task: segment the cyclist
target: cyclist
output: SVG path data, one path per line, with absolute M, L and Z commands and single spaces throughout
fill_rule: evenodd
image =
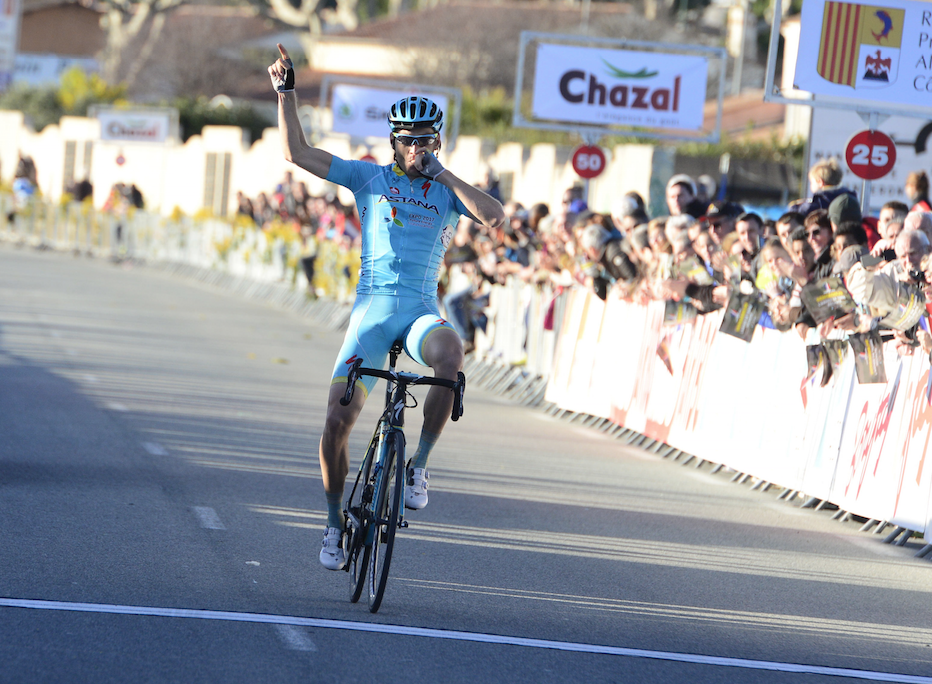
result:
M 401 339 L 409 356 L 433 369 L 435 376 L 455 381 L 464 361 L 463 345 L 453 326 L 438 315 L 437 282 L 442 261 L 461 214 L 495 229 L 506 221 L 501 203 L 444 168 L 435 155 L 441 150 L 442 110 L 427 97 L 407 96 L 393 104 L 388 114 L 389 136 L 395 162 L 385 166 L 340 158 L 308 144 L 298 118 L 293 65 L 285 48 L 279 43 L 280 57 L 268 70 L 278 97 L 279 125 L 286 159 L 317 176 L 351 189 L 354 193 L 362 229 L 361 267 L 357 295 L 344 342 L 334 367 L 319 455 L 329 517 L 319 557 L 326 569 L 338 570 L 344 567 L 342 498 L 349 467 L 348 438 L 376 378 L 362 378 L 351 403 L 343 408 L 338 400 L 345 395 L 346 369 L 359 357 L 366 367 L 383 368 L 392 343 Z M 453 395 L 446 387 L 432 387 L 425 400 L 423 428 L 416 453 L 408 462 L 405 483 L 405 506 L 417 510 L 428 504 L 426 462 L 452 410 Z

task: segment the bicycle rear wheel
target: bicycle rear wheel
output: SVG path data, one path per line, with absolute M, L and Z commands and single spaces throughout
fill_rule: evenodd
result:
M 372 613 L 377 612 L 381 604 L 387 583 L 396 531 L 399 517 L 404 479 L 404 435 L 400 432 L 393 432 L 386 446 L 387 450 L 381 475 L 381 485 L 378 489 L 379 500 L 374 508 L 377 517 L 370 523 L 375 526 L 368 571 L 369 609 Z

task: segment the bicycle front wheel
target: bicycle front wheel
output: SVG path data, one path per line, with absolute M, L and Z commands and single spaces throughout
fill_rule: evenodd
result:
M 377 612 L 381 604 L 387 583 L 396 531 L 399 517 L 404 479 L 404 435 L 400 431 L 391 434 L 386 445 L 387 450 L 381 475 L 381 482 L 378 492 L 379 501 L 375 504 L 376 518 L 369 523 L 375 526 L 368 571 L 369 609 L 372 613 Z
M 374 487 L 370 480 L 376 447 L 378 440 L 374 436 L 368 448 L 365 458 L 360 468 L 349 499 L 346 504 L 347 569 L 350 574 L 350 599 L 354 604 L 359 600 L 366 584 L 367 568 L 372 548 L 365 544 L 370 516 L 371 503 Z

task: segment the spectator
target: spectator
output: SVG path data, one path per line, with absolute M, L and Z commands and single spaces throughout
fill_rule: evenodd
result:
M 867 239 L 867 244 L 870 248 L 881 238 L 877 230 L 877 222 L 871 218 L 862 218 L 860 207 L 857 201 L 853 196 L 846 194 L 841 194 L 830 203 L 828 210 L 829 217 L 832 223 L 833 230 L 836 230 L 841 223 L 849 221 L 860 223 L 864 229 Z
M 848 194 L 857 199 L 856 194 L 851 190 L 840 185 L 843 178 L 843 173 L 838 161 L 833 159 L 823 160 L 814 165 L 809 173 L 810 190 L 814 194 L 806 200 L 793 203 L 788 210 L 797 212 L 807 217 L 812 211 L 819 209 L 827 209 L 832 200 L 842 194 Z
M 896 261 L 894 270 L 900 279 L 917 284 L 924 280 L 921 267 L 921 261 L 930 251 L 930 241 L 924 233 L 913 229 L 907 229 L 900 233 L 895 242 Z
M 695 218 L 700 218 L 705 212 L 706 205 L 697 200 L 697 190 L 695 182 L 691 177 L 685 174 L 677 174 L 670 178 L 666 187 L 666 201 L 668 209 L 671 215 L 689 214 Z
M 93 199 L 93 185 L 87 177 L 85 177 L 75 184 L 72 193 L 73 199 L 77 202 L 83 202 L 89 198 Z
M 707 207 L 712 202 L 715 197 L 717 186 L 716 182 L 709 174 L 701 174 L 696 180 L 697 194 L 696 198 L 703 207 Z
M 925 171 L 916 171 L 910 173 L 907 178 L 905 185 L 905 192 L 910 201 L 911 205 L 910 211 L 932 212 L 932 204 L 930 204 L 929 191 L 929 179 Z
M 705 213 L 705 218 L 709 226 L 709 232 L 718 245 L 722 245 L 725 237 L 734 231 L 735 227 L 735 221 L 738 216 L 744 213 L 743 208 L 739 204 L 723 201 L 717 201 L 710 204 Z
M 500 202 L 503 202 L 500 187 L 500 180 L 498 175 L 494 168 L 490 166 L 486 166 L 483 176 L 483 181 L 479 184 L 479 188 Z
M 761 235 L 763 224 L 761 217 L 755 213 L 745 213 L 738 217 L 736 221 L 735 233 L 741 248 L 740 253 L 742 272 L 742 278 L 749 280 L 753 283 L 756 282 L 761 263 L 759 257 L 761 245 Z
M 834 266 L 831 248 L 833 234 L 831 222 L 825 209 L 816 209 L 806 216 L 805 223 L 806 236 L 815 256 L 815 269 L 811 277 L 817 279 L 830 275 Z
M 804 217 L 797 212 L 787 212 L 780 216 L 776 222 L 776 232 L 784 248 L 788 253 L 792 253 L 791 236 L 798 230 L 804 227 Z
M 932 242 L 932 214 L 922 211 L 911 211 L 904 221 L 904 230 L 912 229 L 922 231 Z
M 881 256 L 888 261 L 892 261 L 895 257 L 893 246 L 897 236 L 903 229 L 905 220 L 909 212 L 907 205 L 897 201 L 890 201 L 883 205 L 879 213 L 878 228 L 880 239 L 873 246 L 871 252 L 872 256 Z
M 31 157 L 20 155 L 14 174 L 14 179 L 12 187 L 13 195 L 13 211 L 8 217 L 11 222 L 16 212 L 22 212 L 33 200 L 38 191 L 36 179 L 37 174 L 35 165 Z
M 638 274 L 635 264 L 626 251 L 622 238 L 614 236 L 605 226 L 599 223 L 590 223 L 583 232 L 580 242 L 581 247 L 588 258 L 599 267 L 599 272 L 593 278 L 593 288 L 595 292 L 602 300 L 606 299 L 609 287 L 614 283 L 629 285 L 636 281 Z
M 626 235 L 632 231 L 638 225 L 649 222 L 649 217 L 646 212 L 644 200 L 638 193 L 633 191 L 625 194 L 615 201 L 612 208 L 612 217 L 615 225 L 619 232 Z
M 804 263 L 798 263 L 779 238 L 769 238 L 761 250 L 760 256 L 761 261 L 774 276 L 774 280 L 768 285 L 766 292 L 769 300 L 768 310 L 775 329 L 782 331 L 788 330 L 798 318 L 802 307 L 800 290 L 808 281 L 808 273 Z M 801 241 L 802 245 L 808 246 L 804 238 Z
M 543 203 L 537 203 L 531 206 L 528 212 L 527 225 L 528 230 L 533 234 L 536 234 L 540 232 L 539 226 L 542 219 L 550 215 L 549 207 Z
M 808 279 L 813 276 L 816 265 L 816 257 L 811 243 L 808 238 L 808 231 L 804 228 L 799 228 L 791 237 L 791 247 L 790 254 L 795 264 L 804 270 Z

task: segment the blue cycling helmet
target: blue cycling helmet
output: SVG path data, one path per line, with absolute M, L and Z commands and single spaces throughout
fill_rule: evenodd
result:
M 412 95 L 399 100 L 391 106 L 387 119 L 393 133 L 403 129 L 413 129 L 425 127 L 430 127 L 439 132 L 443 124 L 443 112 L 436 103 L 425 97 Z

